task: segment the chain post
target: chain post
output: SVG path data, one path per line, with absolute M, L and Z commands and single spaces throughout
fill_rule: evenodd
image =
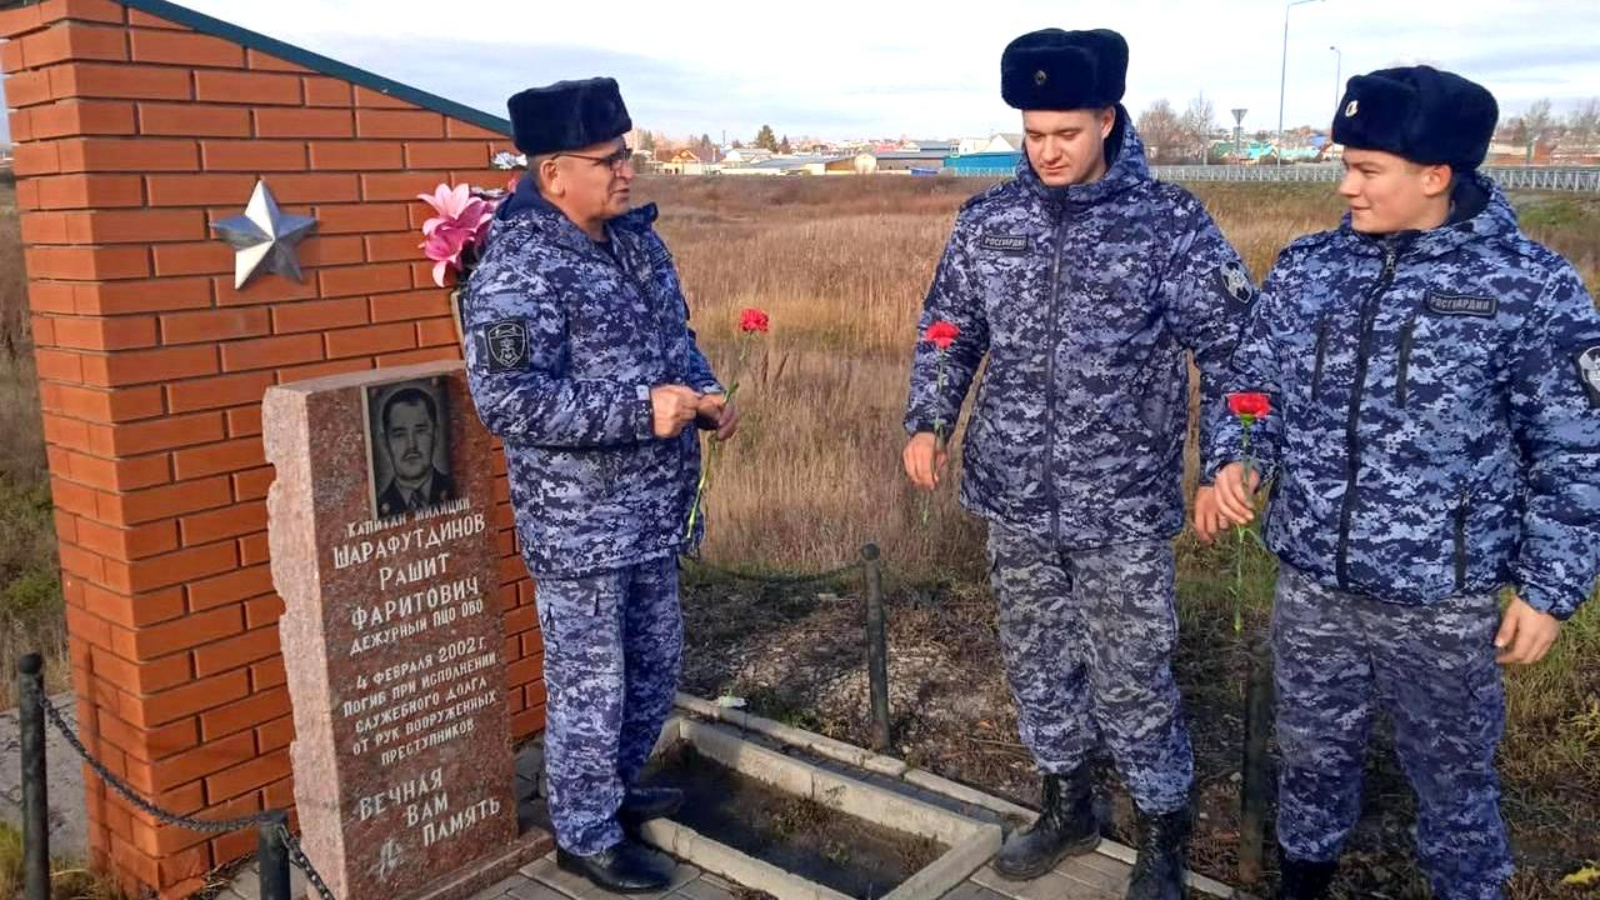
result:
M 44 708 L 43 661 L 39 654 L 27 654 L 18 663 L 18 690 L 23 820 L 23 836 L 24 900 L 50 900 L 50 866 L 47 777 Z
M 861 550 L 864 561 L 867 607 L 866 627 L 867 631 L 868 671 L 873 729 L 872 740 L 874 750 L 881 753 L 890 750 L 891 741 L 887 659 L 886 620 L 883 597 L 881 549 L 874 543 L 868 543 Z
M 287 831 L 288 818 L 284 811 L 275 809 L 264 813 L 257 825 L 258 837 L 259 888 L 261 900 L 290 900 L 291 890 L 289 853 L 283 838 Z

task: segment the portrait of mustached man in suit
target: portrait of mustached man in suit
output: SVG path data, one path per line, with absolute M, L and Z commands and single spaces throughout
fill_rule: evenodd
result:
M 372 460 L 376 518 L 386 518 L 429 509 L 454 498 L 455 492 L 449 469 L 449 443 L 442 393 L 431 379 L 369 388 L 369 409 L 378 411 L 372 420 Z

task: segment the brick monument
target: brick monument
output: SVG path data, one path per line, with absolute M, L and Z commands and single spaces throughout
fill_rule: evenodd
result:
M 460 358 L 447 291 L 436 287 L 418 245 L 429 208 L 414 197 L 444 182 L 499 186 L 507 175 L 489 166 L 494 153 L 511 149 L 505 121 L 159 0 L 49 0 L 0 12 L 0 61 L 15 150 L 15 167 L 80 724 L 92 752 L 164 807 L 204 817 L 234 816 L 293 803 L 289 749 L 294 733 L 277 628 L 283 606 L 270 577 L 265 498 L 274 475 L 262 451 L 261 401 L 267 388 L 326 375 Z M 206 871 L 254 851 L 255 834 L 208 835 L 165 826 L 132 809 L 91 776 L 88 807 L 92 863 L 114 869 L 127 885 L 179 897 L 200 888 Z M 529 737 L 543 727 L 544 693 L 533 591 L 516 551 L 502 459 L 496 453 L 493 522 L 500 572 L 488 599 L 506 634 L 500 671 L 512 738 Z M 211 224 L 240 215 L 260 179 L 287 213 L 315 218 L 318 229 L 298 246 L 304 284 L 267 274 L 236 290 L 234 249 L 214 235 Z

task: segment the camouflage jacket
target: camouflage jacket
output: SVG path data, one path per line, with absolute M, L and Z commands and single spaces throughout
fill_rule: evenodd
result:
M 1136 129 L 1120 123 L 1107 144 L 1119 149 L 1103 179 L 1058 190 L 1042 184 L 1024 156 L 1015 178 L 973 198 L 962 207 L 925 303 L 920 330 L 944 319 L 962 330 L 943 360 L 927 340 L 917 344 L 905 420 L 908 433 L 950 431 L 983 358 L 989 357 L 964 441 L 962 504 L 982 517 L 1069 545 L 1092 546 L 1175 535 L 1183 525 L 1183 449 L 1188 428 L 1188 349 L 1196 353 L 1206 397 L 1216 393 L 1256 290 L 1237 255 L 1201 204 L 1181 187 L 1152 180 Z
M 1516 583 L 1530 606 L 1566 618 L 1585 600 L 1600 569 L 1600 317 L 1574 269 L 1558 255 L 1524 236 L 1503 193 L 1486 178 L 1474 177 L 1457 187 L 1454 218 L 1437 229 L 1378 237 L 1359 234 L 1348 226 L 1301 238 L 1284 250 L 1271 273 L 1235 360 L 1234 389 L 1269 392 L 1277 409 L 1251 436 L 1258 456 L 1275 473 L 1266 542 L 1279 556 L 1327 586 L 1410 604 L 1431 604 L 1452 595 Z M 1221 405 L 1211 408 L 1212 467 L 1240 457 L 1238 425 Z
M 655 205 L 642 207 L 608 222 L 609 246 L 598 244 L 532 189 L 526 178 L 514 196 L 502 205 L 491 227 L 482 261 L 473 273 L 461 305 L 469 385 L 481 420 L 504 443 L 513 505 L 524 560 L 534 576 L 575 576 L 681 552 L 700 465 L 698 436 L 692 427 L 670 441 L 653 437 L 650 387 L 675 382 L 705 393 L 722 390 L 696 343 L 672 258 L 654 229 Z

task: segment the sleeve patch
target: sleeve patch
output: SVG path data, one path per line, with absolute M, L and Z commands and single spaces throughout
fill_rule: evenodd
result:
M 1248 273 L 1239 261 L 1230 261 L 1218 267 L 1215 277 L 1219 290 L 1236 304 L 1243 307 L 1248 307 L 1256 300 L 1257 292 Z
M 1587 393 L 1591 408 L 1600 410 L 1600 345 L 1594 345 L 1578 352 L 1574 358 L 1580 382 Z
M 480 327 L 478 333 L 485 366 L 489 372 L 494 373 L 527 370 L 530 366 L 530 348 L 526 321 L 520 319 L 502 319 Z

